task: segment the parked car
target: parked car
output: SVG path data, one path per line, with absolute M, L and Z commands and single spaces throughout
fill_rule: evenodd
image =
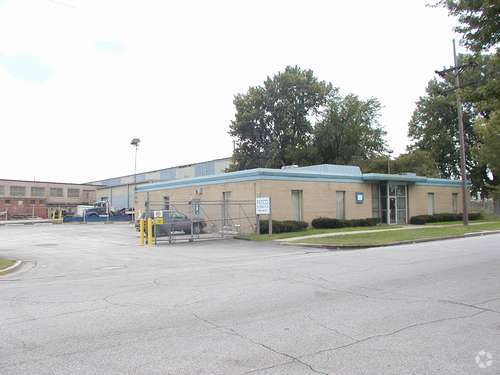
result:
M 163 211 L 163 224 L 159 224 L 153 225 L 153 236 L 155 233 L 155 227 L 157 231 L 156 237 L 168 236 L 173 232 L 181 232 L 185 234 L 191 234 L 191 219 L 186 215 L 180 212 L 175 212 Z M 197 219 L 193 219 L 193 234 L 203 234 L 207 224 L 204 220 L 196 218 Z M 152 217 L 152 213 L 143 213 L 136 219 L 135 226 L 136 230 L 139 231 L 140 225 L 139 223 L 140 219 L 148 220 L 147 219 Z M 147 234 L 147 225 L 145 225 L 145 231 Z

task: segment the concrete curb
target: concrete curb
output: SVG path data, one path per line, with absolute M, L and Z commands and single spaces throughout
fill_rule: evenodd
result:
M 280 245 L 289 246 L 297 246 L 304 247 L 321 248 L 329 250 L 341 251 L 354 250 L 383 247 L 394 246 L 409 244 L 413 244 L 445 240 L 458 239 L 463 238 L 484 236 L 485 235 L 500 234 L 500 230 L 496 230 L 494 231 L 489 231 L 475 232 L 462 235 L 458 235 L 435 238 L 424 239 L 414 240 L 410 240 L 395 242 L 385 244 L 363 245 L 334 245 L 320 244 L 284 242 L 280 242 Z
M 14 263 L 14 264 L 6 268 L 0 270 L 0 276 L 13 272 L 23 264 L 23 262 L 18 260 Z

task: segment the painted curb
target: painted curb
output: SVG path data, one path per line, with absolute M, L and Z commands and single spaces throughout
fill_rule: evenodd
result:
M 14 264 L 6 268 L 0 270 L 0 276 L 3 275 L 13 272 L 22 265 L 23 262 L 18 260 L 14 263 Z
M 462 235 L 448 236 L 444 237 L 424 239 L 414 240 L 409 240 L 390 243 L 385 244 L 363 245 L 335 245 L 317 244 L 305 243 L 281 242 L 280 245 L 289 246 L 309 247 L 314 248 L 321 248 L 334 251 L 343 251 L 364 249 L 384 247 L 403 245 L 448 240 L 472 237 L 476 237 L 496 234 L 500 234 L 500 229 L 495 231 L 487 231 L 470 233 Z

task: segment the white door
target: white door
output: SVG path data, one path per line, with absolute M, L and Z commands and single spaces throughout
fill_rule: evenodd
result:
M 434 210 L 435 206 L 434 205 L 434 193 L 428 193 L 427 211 L 428 216 L 429 215 L 433 215 L 434 214 Z

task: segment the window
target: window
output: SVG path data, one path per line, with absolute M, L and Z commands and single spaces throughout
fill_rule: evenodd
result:
M 339 219 L 345 219 L 345 191 L 337 191 L 336 194 L 336 218 Z
M 452 212 L 454 213 L 458 213 L 458 193 L 452 193 Z
M 429 215 L 433 215 L 434 213 L 435 206 L 434 197 L 434 193 L 428 193 L 427 210 L 427 214 Z
M 0 195 L 5 195 L 5 187 L 4 186 L 0 186 Z
M 33 205 L 37 204 L 36 203 L 36 200 L 32 200 L 29 202 Z
M 92 195 L 93 191 L 91 190 L 83 190 L 83 198 L 82 200 L 86 202 L 90 202 L 91 200 Z
M 13 196 L 25 196 L 26 194 L 26 187 L 24 186 L 11 186 L 10 189 L 10 195 Z
M 67 191 L 67 197 L 70 198 L 79 198 L 80 196 L 80 190 L 78 189 L 69 188 Z
M 301 190 L 293 190 L 291 191 L 292 203 L 292 220 L 301 221 L 303 221 L 303 191 Z
M 6 201 L 5 199 L 5 204 L 10 204 L 11 202 L 11 201 L 7 199 Z
M 170 209 L 170 200 L 169 196 L 164 196 L 163 199 L 164 206 L 164 210 L 165 210 L 169 211 Z
M 50 188 L 50 196 L 53 197 L 63 197 L 63 189 L 61 188 Z
M 45 188 L 43 187 L 31 187 L 31 196 L 34 197 L 44 197 L 45 195 Z

